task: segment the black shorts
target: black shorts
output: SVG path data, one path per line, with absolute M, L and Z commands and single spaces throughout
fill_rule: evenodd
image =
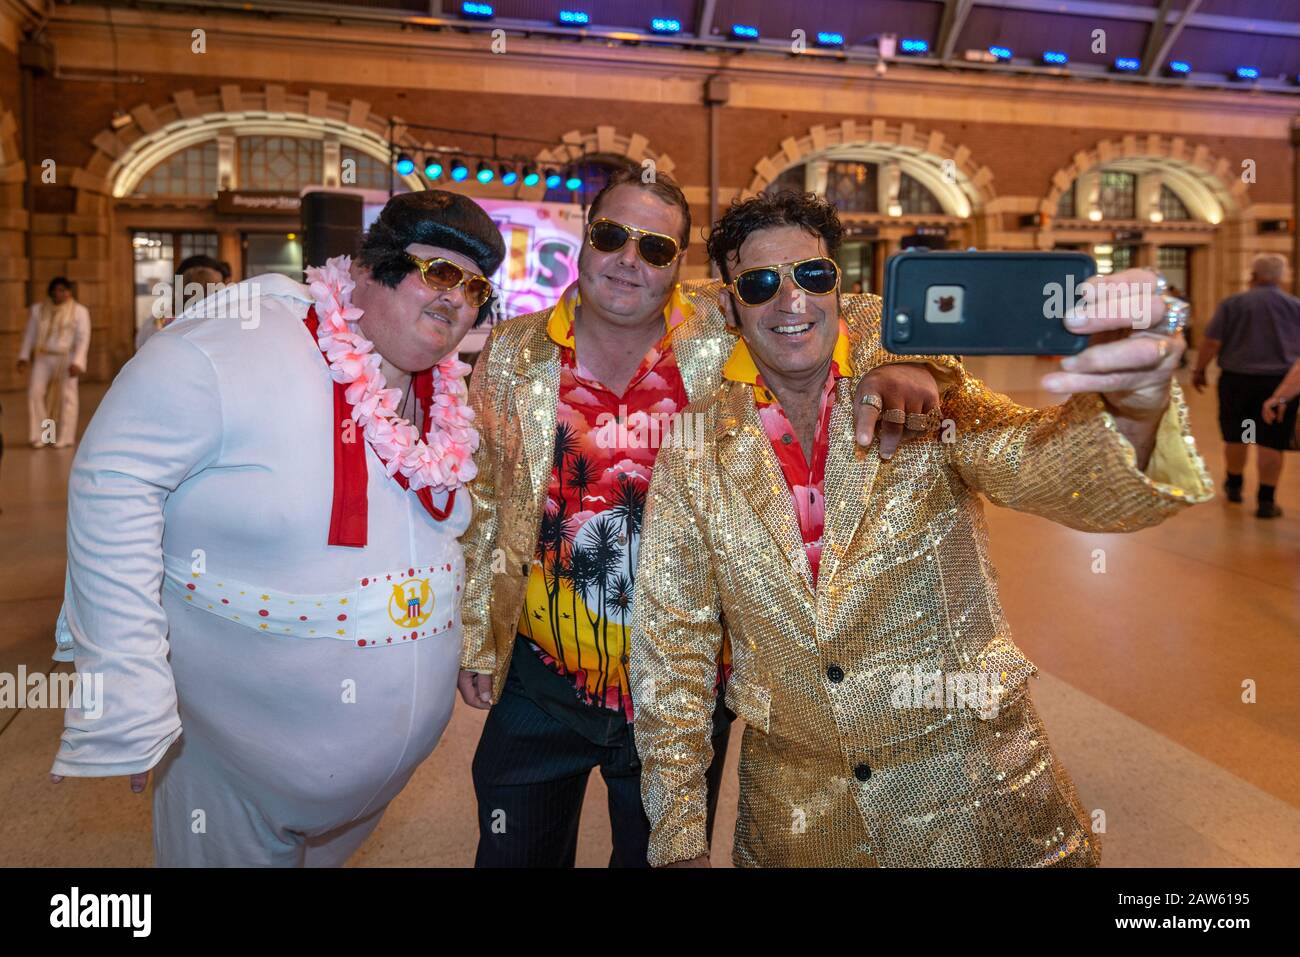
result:
M 1219 423 L 1223 440 L 1228 443 L 1243 443 L 1249 422 L 1254 424 L 1254 442 L 1261 446 L 1278 450 L 1287 449 L 1296 430 L 1297 412 L 1300 407 L 1300 396 L 1288 403 L 1280 422 L 1265 423 L 1262 413 L 1263 404 L 1274 392 L 1284 377 L 1283 375 L 1257 375 L 1222 371 L 1218 381 Z

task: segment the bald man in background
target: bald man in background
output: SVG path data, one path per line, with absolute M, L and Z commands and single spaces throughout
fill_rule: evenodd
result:
M 1300 359 L 1300 300 L 1279 288 L 1287 265 L 1280 255 L 1261 255 L 1253 261 L 1250 288 L 1221 302 L 1206 332 L 1198 353 L 1192 382 L 1199 392 L 1207 386 L 1206 370 L 1211 360 L 1217 358 L 1221 373 L 1218 384 L 1220 430 L 1225 444 L 1226 472 L 1225 494 L 1230 502 L 1242 502 L 1243 475 L 1250 443 L 1256 445 L 1259 481 L 1256 516 L 1262 519 L 1280 518 L 1282 511 L 1275 501 L 1275 490 L 1283 467 L 1283 452 L 1296 431 L 1298 397 L 1265 414 L 1264 405 L 1271 402 L 1292 365 Z

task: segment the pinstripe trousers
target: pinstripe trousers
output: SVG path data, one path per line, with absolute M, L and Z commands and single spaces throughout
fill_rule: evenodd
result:
M 599 766 L 607 788 L 612 842 L 611 867 L 646 867 L 650 824 L 641 803 L 639 758 L 635 748 L 631 724 L 615 745 L 598 745 L 542 709 L 528 694 L 512 663 L 500 700 L 491 708 L 473 761 L 472 774 L 478 806 L 480 836 L 475 867 L 574 867 L 580 816 L 590 771 Z M 708 773 L 708 830 L 711 837 L 730 728 L 728 719 L 713 739 L 714 759 Z M 531 653 L 521 646 L 513 657 Z

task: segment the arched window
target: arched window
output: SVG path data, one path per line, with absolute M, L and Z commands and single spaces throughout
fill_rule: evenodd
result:
M 237 181 L 240 189 L 297 192 L 304 186 L 321 183 L 323 179 L 323 143 L 319 140 L 280 136 L 245 136 L 239 138 L 237 148 L 238 162 Z
M 841 213 L 855 213 L 874 214 L 882 212 L 880 193 L 880 163 L 850 160 L 831 160 L 826 163 L 826 183 L 823 195 Z M 944 214 L 944 209 L 938 198 L 921 182 L 906 172 L 901 172 L 898 198 L 902 215 L 923 216 Z M 799 164 L 784 171 L 766 187 L 765 192 L 772 193 L 787 190 L 806 192 L 807 164 Z
M 340 182 L 344 187 L 353 186 L 360 189 L 387 190 L 390 185 L 390 169 L 387 163 L 357 149 L 343 145 L 340 150 Z
M 1078 218 L 1078 214 L 1076 206 L 1076 187 L 1073 181 L 1068 188 L 1062 193 L 1058 201 L 1056 215 L 1057 219 L 1067 219 Z
M 944 211 L 937 198 L 920 182 L 905 172 L 902 172 L 900 182 L 899 199 L 904 215 L 941 215 Z
M 802 193 L 806 191 L 806 173 L 805 166 L 801 164 L 784 171 L 766 187 L 765 192 L 774 193 L 785 191 L 791 191 Z
M 1164 221 L 1187 221 L 1193 218 L 1183 200 L 1168 185 L 1161 183 L 1159 206 Z
M 135 188 L 134 196 L 162 196 L 215 197 L 218 187 L 218 147 L 214 139 L 175 152 L 157 164 L 141 179 Z
M 1104 219 L 1136 219 L 1136 177 L 1135 173 L 1110 170 L 1102 170 L 1100 182 L 1100 202 Z

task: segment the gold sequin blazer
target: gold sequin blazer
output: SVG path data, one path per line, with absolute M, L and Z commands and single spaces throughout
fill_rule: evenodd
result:
M 560 373 L 559 347 L 547 334 L 548 309 L 508 320 L 495 327 L 470 379 L 469 397 L 482 443 L 475 457 L 478 473 L 469 486 L 474 505 L 472 521 L 462 540 L 467 572 L 461 607 L 464 633 L 461 668 L 493 675 L 492 701 L 498 701 L 509 667 L 552 468 Z M 711 280 L 682 283 L 682 291 L 694 310 L 673 332 L 673 347 L 688 399 L 707 399 L 721 384 L 721 369 L 736 340 L 727 330 L 716 298 L 721 283 Z M 913 362 L 929 364 L 943 388 L 953 382 L 960 364 L 953 357 L 901 356 L 885 352 L 880 344 L 877 297 L 847 294 L 841 298 L 853 350 L 851 358 L 855 371 L 864 372 L 888 363 Z
M 661 448 L 650 485 L 638 571 L 629 664 L 644 805 L 653 826 L 648 859 L 657 866 L 706 854 L 706 788 L 715 665 L 725 626 L 734 663 L 726 702 L 744 720 L 734 861 L 739 866 L 1015 866 L 1096 864 L 1100 849 L 1068 776 L 1055 758 L 1026 688 L 1035 668 L 1015 645 L 999 602 L 980 497 L 1087 531 L 1114 532 L 1150 527 L 1213 492 L 1188 430 L 1186 407 L 1176 386 L 1145 474 L 1097 395 L 1081 395 L 1042 411 L 1021 407 L 962 372 L 943 400 L 944 429 L 901 444 L 889 462 L 857 448 L 852 435 L 852 387 L 846 379 L 838 384 L 825 480 L 825 526 L 818 581 L 813 586 L 790 495 L 755 408 L 750 385 L 726 381 L 712 397 L 687 408 L 703 414 L 703 448 Z M 1001 686 L 992 706 L 942 691 L 923 707 L 918 678 L 937 673 L 958 690 Z

